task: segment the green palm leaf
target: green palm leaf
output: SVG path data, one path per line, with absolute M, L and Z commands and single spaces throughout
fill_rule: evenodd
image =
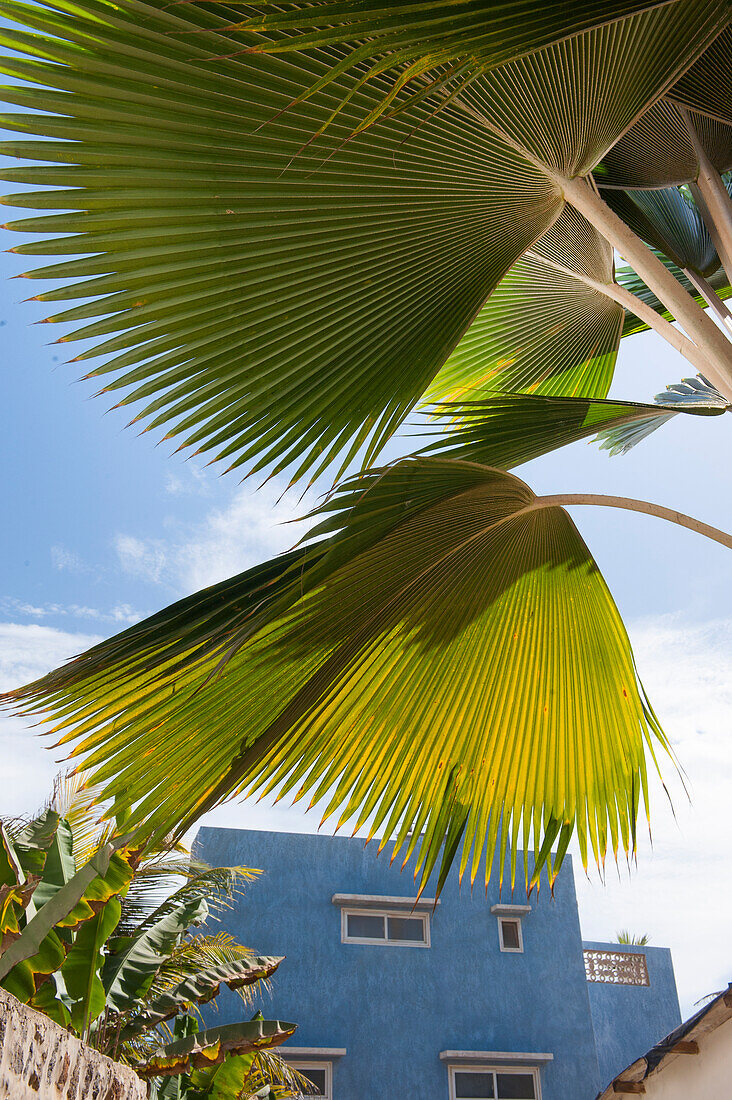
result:
M 616 279 L 619 284 L 641 299 L 663 317 L 668 320 L 673 320 L 672 316 L 655 295 L 630 267 L 624 266 L 616 269 Z M 688 292 L 694 296 L 699 305 L 706 309 L 708 303 L 700 296 L 687 277 L 674 263 L 657 250 L 654 249 L 659 258 Z M 709 279 L 709 283 L 721 300 L 729 298 L 732 293 L 725 271 L 721 267 Z M 648 325 L 626 309 L 623 324 L 623 337 L 648 329 Z
M 613 280 L 613 255 L 611 246 L 573 209 L 567 206 L 556 224 L 520 259 L 495 290 L 428 390 L 430 400 L 459 400 L 482 395 L 489 391 L 527 392 L 604 397 L 608 391 L 614 371 L 624 311 L 607 293 Z
M 732 66 L 732 27 L 728 26 L 710 46 L 704 54 L 680 79 L 669 93 L 671 98 L 686 107 L 732 126 L 732 97 L 730 96 L 729 73 Z
M 602 858 L 608 844 L 633 846 L 637 808 L 646 782 L 645 752 L 656 736 L 666 744 L 637 681 L 630 646 L 617 610 L 589 552 L 563 508 L 538 507 L 529 488 L 509 474 L 471 463 L 423 458 L 403 462 L 344 487 L 329 504 L 318 528 L 314 565 L 283 610 L 271 604 L 271 617 L 227 652 L 224 631 L 218 653 L 167 662 L 166 648 L 178 649 L 176 630 L 130 631 L 15 695 L 51 709 L 111 793 L 124 790 L 134 807 L 132 817 L 163 833 L 177 824 L 182 830 L 199 814 L 233 791 L 271 791 L 325 801 L 325 818 L 334 813 L 388 839 L 407 857 L 418 847 L 422 884 L 441 857 L 443 874 L 462 842 L 461 865 L 474 879 L 485 856 L 489 870 L 494 851 L 534 848 L 538 867 L 559 835 L 559 861 L 575 828 L 584 854 Z M 222 675 L 210 676 L 225 655 Z
M 680 394 L 661 395 L 665 402 L 655 404 L 576 398 L 518 395 L 504 395 L 463 403 L 457 402 L 436 406 L 432 414 L 436 422 L 435 441 L 419 453 L 509 469 L 532 460 L 570 443 L 596 435 L 606 441 L 614 441 L 622 451 L 646 436 L 680 413 L 699 415 L 720 415 L 728 409 L 727 401 L 713 389 L 702 392 L 697 402 L 683 400 Z M 672 405 L 668 399 L 676 396 L 679 406 Z
M 282 53 L 312 46 L 351 46 L 351 50 L 313 87 L 313 92 L 336 80 L 344 71 L 356 70 L 363 84 L 389 72 L 392 84 L 366 122 L 381 117 L 403 87 L 414 88 L 413 99 L 424 98 L 425 92 L 446 94 L 464 90 L 477 76 L 507 62 L 588 31 L 658 6 L 653 0 L 603 0 L 571 6 L 550 0 L 539 7 L 528 0 L 509 3 L 468 0 L 447 3 L 404 0 L 386 7 L 381 0 L 319 0 L 315 3 L 291 5 L 286 11 L 270 0 L 248 5 L 259 14 L 244 20 L 237 26 L 273 34 L 273 41 L 259 45 L 259 49 Z
M 609 189 L 602 192 L 604 199 L 619 216 L 646 242 L 662 252 L 681 269 L 688 268 L 706 278 L 713 274 L 720 268 L 720 261 L 701 215 L 692 200 L 678 188 L 626 191 Z
M 327 67 L 327 57 L 304 52 L 286 61 L 251 54 L 225 62 L 209 60 L 232 47 L 216 30 L 227 22 L 201 3 L 165 9 L 135 2 L 107 8 L 89 0 L 58 15 L 0 5 L 42 33 L 30 41 L 50 61 L 3 60 L 11 76 L 42 81 L 59 91 L 11 88 L 6 95 L 37 110 L 63 113 L 7 116 L 7 124 L 53 140 L 7 143 L 6 153 L 59 163 L 10 171 L 13 179 L 62 189 L 22 194 L 17 201 L 43 209 L 83 207 L 83 211 L 12 223 L 24 231 L 77 234 L 17 248 L 23 255 L 58 254 L 62 262 L 36 273 L 76 280 L 62 295 L 103 298 L 54 316 L 66 322 L 90 321 L 71 335 L 95 342 L 80 358 L 105 357 L 104 365 L 91 372 L 153 429 L 232 465 L 317 464 L 337 452 L 384 440 L 411 407 L 506 269 L 558 215 L 562 200 L 545 176 L 476 121 L 454 111 L 432 118 L 424 107 L 344 145 L 356 121 L 375 101 L 376 92 L 360 92 L 343 123 L 307 152 L 298 152 L 330 114 L 330 96 L 272 117 Z M 7 32 L 6 45 L 28 52 L 29 38 Z M 211 32 L 180 41 L 179 32 L 203 27 Z M 63 260 L 78 253 L 94 253 L 90 258 Z
M 663 99 L 653 105 L 605 156 L 593 173 L 598 183 L 603 187 L 646 188 L 678 186 L 695 179 L 699 170 L 698 158 L 691 141 L 685 120 L 678 105 L 670 99 Z M 719 172 L 724 173 L 732 168 L 732 125 L 691 111 L 692 121 L 702 145 L 710 159 Z
M 48 301 L 86 299 L 52 318 L 78 326 L 67 338 L 91 341 L 78 359 L 103 359 L 91 373 L 150 429 L 233 466 L 318 472 L 339 455 L 346 463 L 359 449 L 366 465 L 423 393 L 508 269 L 553 224 L 564 204 L 556 173 L 587 174 L 634 120 L 720 31 L 728 15 L 722 0 L 700 5 L 694 0 L 639 6 L 635 3 L 589 4 L 581 19 L 554 4 L 535 34 L 514 6 L 502 13 L 534 51 L 482 75 L 441 111 L 404 93 L 401 112 L 353 138 L 392 87 L 386 77 L 362 86 L 358 74 L 332 66 L 349 53 L 304 43 L 285 57 L 243 51 L 265 43 L 256 33 L 230 30 L 231 12 L 198 2 L 163 7 L 136 0 L 59 0 L 30 6 L 2 0 L 0 12 L 34 32 L 5 30 L 3 69 L 17 82 L 2 95 L 31 112 L 7 115 L 6 126 L 44 139 L 7 142 L 6 153 L 45 164 L 8 170 L 5 177 L 33 188 L 12 199 L 42 213 L 11 225 L 52 238 L 17 247 L 19 254 L 58 256 L 59 263 L 27 273 L 62 279 L 69 285 L 40 296 Z M 309 145 L 345 98 L 349 100 L 326 133 Z M 607 372 L 604 328 L 596 373 Z M 302 102 L 321 79 L 327 85 Z M 472 10 L 485 22 L 486 7 Z

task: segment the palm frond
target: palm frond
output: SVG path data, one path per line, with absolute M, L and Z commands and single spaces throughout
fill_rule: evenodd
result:
M 627 451 L 631 437 L 638 441 L 680 412 L 696 415 L 719 415 L 728 410 L 728 402 L 703 379 L 701 383 L 690 379 L 683 384 L 681 393 L 673 386 L 664 394 L 657 396 L 655 404 L 591 399 L 508 394 L 467 402 L 443 403 L 430 411 L 435 424 L 435 441 L 421 450 L 420 454 L 480 463 L 505 469 L 510 469 L 574 442 L 597 435 L 597 439 L 620 439 L 623 432 L 624 446 L 617 449 Z
M 160 863 L 154 870 L 161 873 L 136 875 L 137 883 L 133 883 L 132 898 L 125 898 L 123 902 L 124 923 L 120 927 L 120 934 L 129 935 L 133 929 L 136 935 L 149 929 L 165 917 L 199 899 L 206 902 L 210 917 L 215 918 L 216 914 L 229 907 L 235 898 L 243 895 L 242 886 L 256 878 L 259 872 L 245 867 L 229 868 L 212 868 L 195 860 L 188 868 L 181 867 L 182 874 L 178 876 L 174 871 L 175 865 L 166 867 Z M 153 908 L 149 907 L 156 895 L 159 899 Z
M 433 401 L 476 399 L 495 391 L 590 397 L 605 397 L 612 381 L 623 319 L 623 308 L 602 290 L 613 282 L 613 253 L 609 243 L 572 208 L 567 207 L 553 227 L 518 261 L 489 298 L 477 318 L 429 387 L 427 398 Z
M 680 269 L 688 268 L 704 277 L 712 276 L 720 267 L 720 260 L 701 215 L 690 197 L 677 188 L 626 191 L 609 189 L 601 192 L 606 202 L 641 238 L 664 254 Z
M 674 320 L 672 316 L 656 296 L 628 265 L 616 269 L 616 278 L 619 284 L 640 298 L 656 312 L 667 320 Z M 681 284 L 696 300 L 704 309 L 709 305 L 701 296 L 683 272 L 673 262 L 654 248 L 658 257 Z M 724 300 L 732 296 L 732 288 L 729 284 L 726 273 L 721 268 L 708 279 L 709 283 L 720 299 Z M 626 309 L 623 324 L 623 337 L 647 330 L 648 325 Z
M 247 7 L 257 13 L 231 25 L 234 30 L 244 29 L 270 35 L 272 40 L 258 44 L 257 49 L 281 54 L 304 48 L 347 45 L 350 49 L 306 94 L 310 95 L 336 81 L 343 72 L 354 71 L 363 85 L 389 74 L 389 87 L 361 125 L 369 125 L 401 105 L 396 96 L 406 88 L 411 92 L 407 102 L 419 101 L 426 96 L 447 98 L 465 91 L 478 76 L 594 29 L 615 30 L 610 25 L 653 10 L 658 5 L 652 0 L 596 0 L 579 8 L 548 0 L 539 9 L 529 0 L 500 5 L 483 0 L 459 0 L 447 3 L 401 1 L 386 9 L 380 0 L 326 0 L 288 5 L 286 9 L 270 0 L 262 0 Z
M 125 789 L 135 820 L 156 831 L 185 830 L 199 814 L 234 792 L 277 792 L 324 802 L 324 819 L 334 814 L 389 840 L 406 860 L 419 848 L 416 868 L 422 887 L 439 861 L 444 875 L 459 848 L 461 870 L 490 875 L 493 853 L 533 849 L 537 871 L 523 867 L 527 880 L 533 878 L 558 839 L 558 864 L 575 829 L 584 856 L 634 846 L 637 811 L 646 786 L 646 751 L 666 742 L 638 682 L 627 634 L 597 567 L 566 512 L 558 507 L 535 508 L 532 490 L 511 475 L 478 464 L 418 457 L 345 485 L 323 510 L 315 565 L 301 596 L 238 647 L 215 677 L 216 656 L 169 673 L 164 660 L 153 671 L 145 651 L 118 662 L 119 644 L 96 647 L 94 675 L 87 677 L 84 657 L 25 691 L 33 706 L 50 708 L 109 795 Z M 176 639 L 156 637 L 160 654 Z M 98 704 L 101 683 L 109 700 Z
M 9 200 L 40 209 L 42 216 L 11 223 L 23 232 L 72 234 L 17 247 L 21 255 L 57 255 L 59 263 L 28 275 L 61 278 L 72 284 L 41 298 L 92 298 L 52 318 L 79 327 L 63 338 L 94 341 L 77 359 L 104 359 L 89 375 L 135 413 L 135 422 L 201 454 L 244 469 L 319 469 L 337 455 L 377 450 L 412 406 L 504 272 L 558 215 L 563 201 L 550 181 L 518 153 L 462 112 L 415 108 L 352 141 L 352 129 L 380 98 L 380 89 L 361 89 L 328 135 L 308 145 L 332 111 L 331 92 L 279 113 L 331 67 L 332 55 L 303 50 L 285 60 L 249 52 L 233 57 L 225 19 L 204 2 L 166 7 L 129 0 L 100 9 L 95 0 L 27 8 L 7 2 L 0 9 L 39 33 L 5 32 L 5 47 L 44 57 L 33 61 L 4 58 L 3 69 L 31 86 L 6 90 L 6 97 L 36 113 L 7 115 L 6 125 L 45 139 L 8 142 L 4 152 L 50 165 L 9 170 L 12 180 L 33 186 Z M 342 77 L 341 92 L 353 91 L 354 77 Z
M 692 110 L 732 126 L 732 99 L 729 86 L 729 73 L 732 66 L 732 27 L 727 26 L 696 62 L 676 83 L 669 94 L 675 101 Z
M 2 95 L 23 110 L 6 115 L 4 124 L 22 136 L 2 146 L 6 153 L 41 165 L 9 169 L 4 176 L 27 187 L 9 200 L 40 212 L 9 225 L 46 238 L 16 247 L 21 256 L 57 256 L 58 263 L 25 273 L 66 284 L 37 297 L 50 301 L 85 299 L 48 319 L 73 326 L 61 339 L 91 342 L 76 359 L 101 361 L 89 374 L 147 429 L 231 467 L 315 476 L 338 459 L 343 469 L 355 456 L 367 467 L 431 382 L 504 275 L 554 222 L 565 204 L 556 174 L 586 174 L 635 120 L 722 29 L 728 15 L 724 0 L 662 2 L 593 0 L 582 18 L 560 3 L 527 20 L 525 2 L 500 9 L 467 3 L 468 25 L 486 25 L 495 48 L 499 26 L 511 25 L 529 52 L 507 37 L 510 60 L 477 76 L 441 109 L 380 76 L 364 82 L 349 46 L 322 45 L 275 29 L 276 43 L 252 30 L 233 29 L 231 9 L 201 2 L 163 6 L 136 0 L 42 0 L 30 6 L 3 0 L 0 12 L 22 28 L 4 30 L 2 68 L 14 81 Z M 461 17 L 448 5 L 428 16 L 436 35 Z M 363 131 L 387 97 L 401 109 Z M 410 5 L 410 18 L 397 34 L 415 34 L 423 20 Z M 598 355 L 606 372 L 607 325 L 594 321 L 602 336 Z M 284 45 L 287 56 L 265 51 Z
M 111 824 L 100 821 L 99 790 L 87 783 L 87 778 L 82 771 L 59 774 L 55 779 L 49 805 L 60 817 L 66 821 L 71 831 L 73 857 L 77 869 L 81 868 L 101 846 L 110 839 L 113 829 Z
M 600 186 L 605 188 L 640 189 L 677 187 L 697 178 L 699 162 L 682 113 L 678 105 L 670 99 L 662 99 L 650 107 L 637 122 L 607 153 L 592 173 Z M 732 124 L 728 124 L 691 111 L 691 118 L 702 145 L 717 170 L 723 173 L 732 168 Z

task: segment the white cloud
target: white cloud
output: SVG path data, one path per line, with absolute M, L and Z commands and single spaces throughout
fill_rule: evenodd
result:
M 37 729 L 32 729 L 29 722 L 21 718 L 0 716 L 0 754 L 3 784 L 0 794 L 0 816 L 33 812 L 48 796 L 54 776 L 65 766 L 58 762 L 64 752 L 50 749 L 51 739 L 39 737 Z M 0 623 L 0 691 L 8 690 L 33 680 L 99 641 L 96 635 L 66 632 L 37 624 Z
M 159 540 L 142 540 L 131 535 L 121 534 L 114 539 L 114 545 L 122 570 L 130 576 L 157 583 L 163 579 L 166 569 L 168 557 L 168 552 L 163 542 Z
M 307 513 L 312 504 L 294 495 L 282 496 L 282 485 L 273 481 L 258 490 L 248 487 L 239 487 L 226 507 L 213 510 L 194 528 L 171 527 L 169 538 L 144 540 L 129 534 L 118 534 L 114 546 L 122 569 L 130 575 L 187 594 L 232 576 L 290 547 L 302 536 L 304 525 L 295 521 Z
M 309 510 L 308 504 L 294 495 L 281 498 L 282 488 L 275 483 L 269 483 L 257 492 L 242 486 L 225 509 L 212 511 L 191 538 L 176 549 L 175 566 L 181 588 L 187 592 L 208 586 L 251 567 L 258 562 L 290 548 L 303 535 L 304 525 L 295 522 Z
M 50 553 L 52 564 L 55 569 L 60 572 L 68 572 L 74 574 L 86 574 L 93 571 L 81 558 L 76 552 L 70 550 L 62 545 L 55 545 L 51 547 Z
M 128 625 L 138 622 L 141 616 L 130 604 L 120 603 L 108 610 L 77 604 L 64 605 L 55 603 L 35 605 L 17 599 L 7 598 L 0 602 L 0 607 L 5 614 L 17 614 L 35 619 L 66 617 L 95 620 L 100 623 L 110 623 Z
M 683 768 L 691 802 L 687 798 L 670 762 L 660 759 L 672 795 L 673 812 L 658 782 L 653 784 L 651 809 L 652 845 L 645 830 L 640 833 L 638 867 L 619 876 L 609 866 L 605 887 L 593 875 L 585 881 L 578 858 L 574 858 L 583 934 L 590 939 L 612 939 L 619 928 L 649 933 L 653 944 L 672 948 L 683 1014 L 691 1013 L 694 1001 L 732 980 L 732 957 L 729 914 L 732 908 L 729 808 L 732 795 L 732 620 L 686 625 L 678 615 L 637 622 L 630 629 L 641 678 Z

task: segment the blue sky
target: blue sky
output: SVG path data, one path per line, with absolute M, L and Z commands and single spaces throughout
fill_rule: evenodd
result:
M 276 505 L 282 487 L 274 482 L 261 490 L 171 453 L 168 446 L 124 427 L 130 412 L 106 412 L 105 398 L 92 399 L 94 384 L 77 382 L 81 366 L 64 362 L 77 351 L 51 342 L 60 334 L 54 326 L 31 324 L 44 316 L 44 306 L 20 301 L 41 289 L 42 284 L 9 277 L 23 270 L 21 257 L 0 255 L 0 339 L 2 343 L 3 538 L 0 601 L 0 687 L 10 687 L 38 675 L 94 642 L 186 593 L 234 573 L 292 544 L 297 533 L 281 523 L 304 512 L 294 493 Z M 577 873 L 584 933 L 588 938 L 609 939 L 620 926 L 651 933 L 652 942 L 673 947 L 683 1008 L 730 980 L 727 922 L 731 902 L 728 805 L 732 784 L 732 591 L 728 553 L 719 546 L 657 520 L 612 510 L 581 508 L 573 513 L 617 600 L 635 644 L 641 676 L 687 772 L 691 805 L 668 767 L 676 820 L 659 788 L 654 791 L 654 847 L 644 839 L 634 874 L 608 872 L 606 885 Z M 625 457 L 612 459 L 587 443 L 577 444 L 517 471 L 539 492 L 600 492 L 641 497 L 672 506 L 720 527 L 732 529 L 732 416 L 715 419 L 678 418 Z M 0 758 L 3 762 L 3 808 L 6 813 L 28 812 L 43 801 L 58 763 L 20 718 L 0 718 Z M 690 373 L 685 362 L 651 333 L 624 344 L 612 395 L 647 400 L 664 385 Z M 229 804 L 208 817 L 210 821 L 233 826 L 311 830 L 318 822 L 295 809 Z

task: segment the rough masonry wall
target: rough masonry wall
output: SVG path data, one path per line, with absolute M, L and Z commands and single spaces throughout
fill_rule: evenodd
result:
M 84 1044 L 48 1018 L 22 1004 L 0 987 L 0 1098 L 16 1100 L 147 1100 L 147 1086 L 131 1069 L 115 1062 Z

